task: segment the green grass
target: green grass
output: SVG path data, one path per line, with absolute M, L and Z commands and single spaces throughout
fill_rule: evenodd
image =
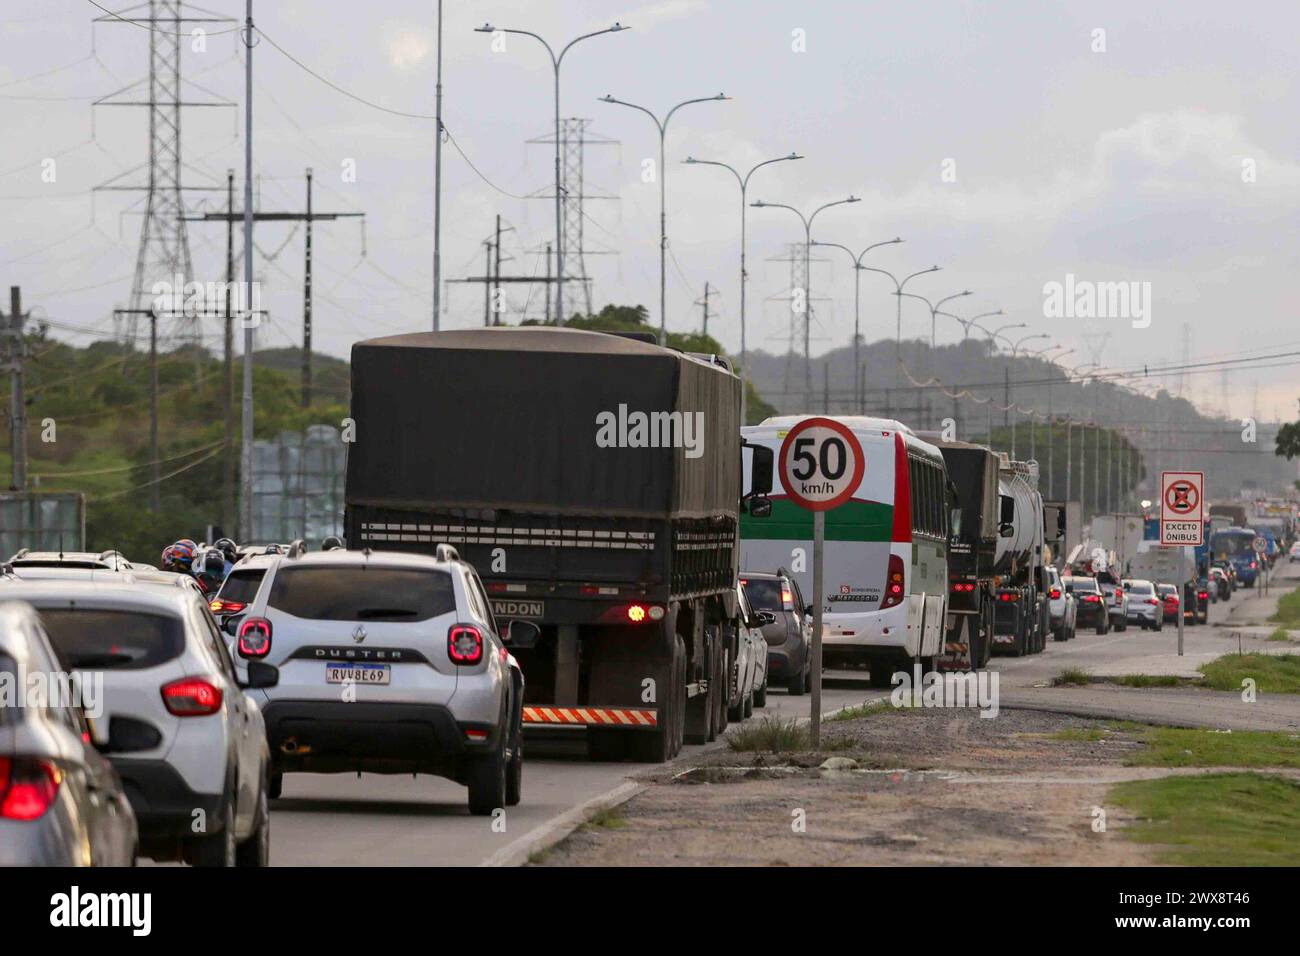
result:
M 1139 819 L 1122 831 L 1127 838 L 1142 844 L 1161 846 L 1157 856 L 1161 863 L 1192 866 L 1300 866 L 1300 843 L 1294 836 L 1300 829 L 1300 785 L 1276 776 L 1243 773 L 1174 777 L 1117 784 L 1110 792 L 1108 800 L 1135 813 Z
M 1256 689 L 1261 693 L 1300 693 L 1300 654 L 1269 655 L 1253 653 L 1241 655 L 1226 655 L 1198 668 L 1205 676 L 1204 686 L 1219 690 L 1241 690 L 1243 678 L 1252 678 L 1256 683 Z
M 1132 731 L 1146 746 L 1125 761 L 1130 765 L 1176 768 L 1189 767 L 1300 768 L 1300 735 L 1278 732 L 1244 731 L 1222 732 L 1198 729 L 1149 726 Z
M 1279 598 L 1276 612 L 1269 618 L 1270 622 L 1290 626 L 1300 627 L 1300 590 L 1292 590 Z
M 621 829 L 627 826 L 627 820 L 622 816 L 620 807 L 603 806 L 594 811 L 583 825 L 583 829 Z
M 1102 728 L 1066 728 L 1049 735 L 1049 739 L 1065 742 L 1098 742 L 1112 735 Z
M 827 718 L 825 722 L 838 722 L 869 718 L 880 715 L 895 712 L 906 712 L 911 709 L 909 704 L 902 707 L 895 707 L 888 701 L 877 701 L 869 703 L 844 708 Z
M 1149 687 L 1173 687 L 1180 686 L 1183 682 L 1181 678 L 1173 675 L 1154 675 L 1132 674 L 1116 678 L 1114 682 L 1123 686 L 1140 688 Z
M 1052 681 L 1052 686 L 1088 686 L 1091 682 L 1091 675 L 1088 671 L 1075 667 L 1070 667 L 1060 672 Z
M 1267 640 L 1271 642 L 1290 642 L 1291 638 L 1289 633 L 1286 629 L 1280 628 L 1276 628 L 1269 636 Z
M 810 728 L 795 719 L 784 720 L 771 716 L 765 716 L 759 721 L 745 724 L 726 734 L 725 739 L 733 751 L 746 752 L 790 753 L 809 750 L 811 743 Z

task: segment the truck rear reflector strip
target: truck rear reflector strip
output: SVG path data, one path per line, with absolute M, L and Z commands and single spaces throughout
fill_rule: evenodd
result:
M 657 726 L 657 711 L 652 709 L 601 708 L 593 707 L 558 707 L 526 706 L 522 710 L 524 724 L 543 725 L 581 725 L 604 726 L 653 727 Z

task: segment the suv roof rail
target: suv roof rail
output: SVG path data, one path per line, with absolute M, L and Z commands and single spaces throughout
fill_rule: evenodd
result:
M 460 557 L 456 548 L 448 544 L 438 544 L 435 549 L 435 560 L 444 562 L 459 561 Z
M 28 547 L 23 547 L 16 552 L 9 560 L 12 561 L 24 558 L 30 551 Z
M 303 539 L 296 539 L 290 543 L 286 553 L 288 558 L 293 559 L 301 557 L 308 550 Z

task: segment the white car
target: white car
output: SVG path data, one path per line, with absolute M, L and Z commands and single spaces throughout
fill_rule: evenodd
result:
M 1046 570 L 1048 578 L 1048 592 L 1049 622 L 1055 641 L 1067 641 L 1073 639 L 1076 635 L 1077 601 L 1072 593 L 1066 590 L 1059 570 L 1053 566 L 1048 566 Z
M 228 617 L 223 627 L 236 638 L 238 655 L 251 662 L 260 659 L 278 664 L 280 679 L 275 687 L 259 692 L 272 756 L 271 795 L 278 798 L 285 772 L 328 773 L 435 774 L 467 786 L 470 812 L 481 816 L 521 802 L 524 673 L 509 650 L 510 639 L 537 639 L 538 625 L 523 621 L 497 622 L 478 574 L 448 545 L 437 545 L 435 556 L 399 552 L 335 550 L 306 554 L 296 542 L 285 555 L 272 557 L 251 600 L 240 614 Z
M 1164 616 L 1163 601 L 1154 584 L 1148 580 L 1132 579 L 1123 581 L 1123 587 L 1127 596 L 1127 621 L 1141 625 L 1144 630 L 1149 629 L 1158 631 L 1162 630 Z
M 755 707 L 765 707 L 767 691 L 768 645 L 762 630 L 763 622 L 758 613 L 752 609 L 744 585 L 737 587 L 738 604 L 740 615 L 737 656 L 732 668 L 732 685 L 728 716 L 730 720 L 735 721 L 751 716 Z
M 265 866 L 269 863 L 268 751 L 262 714 L 244 687 L 269 688 L 277 680 L 276 668 L 260 663 L 248 668 L 248 682 L 239 682 L 223 637 L 200 595 L 191 588 L 139 582 L 103 583 L 70 580 L 26 582 L 12 579 L 0 583 L 0 599 L 25 601 L 37 609 L 54 648 L 67 668 L 94 677 L 103 674 L 103 712 L 94 719 L 96 738 L 121 778 L 138 821 L 141 854 L 162 860 L 182 859 L 203 866 Z

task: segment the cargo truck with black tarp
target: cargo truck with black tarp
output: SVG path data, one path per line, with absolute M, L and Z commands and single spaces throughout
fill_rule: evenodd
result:
M 563 328 L 525 327 L 408 334 L 360 342 L 353 346 L 351 410 L 356 440 L 348 449 L 345 526 L 348 547 L 432 552 L 439 543 L 452 544 L 481 574 L 497 619 L 526 619 L 541 626 L 537 639 L 510 648 L 525 672 L 525 726 L 586 728 L 589 754 L 602 759 L 667 760 L 687 741 L 710 740 L 725 726 L 727 695 L 738 637 L 737 574 L 741 493 L 740 382 L 722 359 L 686 354 L 631 338 Z M 771 461 L 764 453 L 758 467 L 768 478 L 755 484 L 757 500 L 770 487 Z

